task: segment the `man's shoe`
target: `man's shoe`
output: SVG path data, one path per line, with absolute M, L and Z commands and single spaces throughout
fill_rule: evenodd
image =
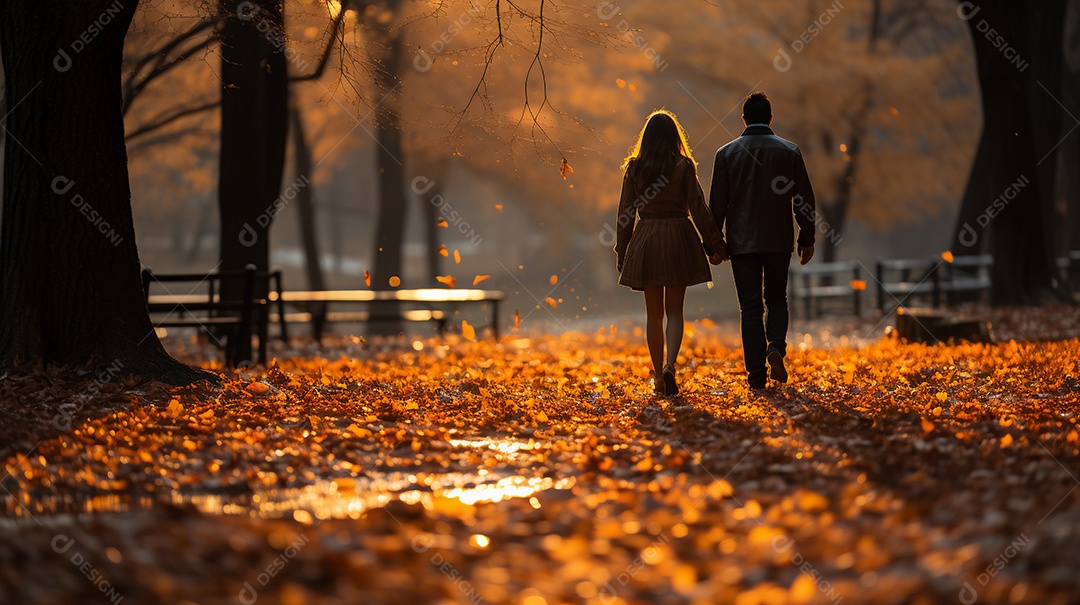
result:
M 785 367 L 782 355 L 776 349 L 769 352 L 767 359 L 770 367 L 770 376 L 772 379 L 785 384 L 788 380 L 788 373 Z

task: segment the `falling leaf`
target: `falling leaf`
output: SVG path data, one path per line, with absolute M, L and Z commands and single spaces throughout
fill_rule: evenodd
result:
M 555 308 L 557 307 L 558 303 L 554 298 L 550 297 L 545 297 L 545 301 L 550 307 Z
M 497 211 L 502 211 L 504 208 L 503 204 L 495 204 L 495 206 L 494 206 Z
M 617 78 L 616 80 L 616 84 L 621 90 L 621 88 L 625 88 L 627 84 L 625 80 L 621 78 Z
M 453 257 L 454 257 L 455 264 L 460 264 L 461 260 L 461 255 L 459 250 L 455 249 Z
M 449 223 L 444 219 L 442 219 L 435 225 L 438 227 L 447 228 L 449 227 Z
M 558 284 L 559 278 L 558 280 L 558 276 L 553 274 L 549 279 L 549 283 L 553 286 Z
M 371 282 L 371 278 L 370 274 L 368 270 L 364 270 L 364 281 L 366 286 L 370 288 Z
M 866 281 L 861 280 L 853 280 L 849 283 L 852 290 L 861 291 L 865 291 L 867 287 Z
M 946 251 L 941 254 L 941 258 L 948 263 L 954 263 L 954 254 L 950 251 Z
M 563 180 L 567 180 L 567 175 L 573 173 L 573 169 L 570 165 L 565 158 L 562 161 L 560 169 L 560 175 L 562 176 Z
M 513 327 L 515 331 L 520 327 L 522 318 L 519 310 L 515 310 L 513 316 Z
M 492 276 L 489 275 L 476 275 L 471 285 L 475 286 L 488 279 Z
M 464 338 L 471 341 L 475 341 L 475 331 L 474 327 L 464 320 L 462 320 L 462 334 Z
M 440 254 L 445 257 L 449 256 L 449 253 L 446 245 L 444 244 L 440 245 L 437 251 Z
M 444 276 L 437 276 L 436 278 L 439 282 L 444 284 L 450 288 L 454 288 L 456 281 L 455 277 L 451 275 Z

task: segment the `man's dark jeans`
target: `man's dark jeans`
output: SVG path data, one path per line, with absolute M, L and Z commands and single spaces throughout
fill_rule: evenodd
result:
M 786 294 L 791 253 L 751 253 L 731 256 L 731 266 L 741 312 L 741 332 L 748 382 L 752 388 L 763 388 L 766 383 L 766 359 L 769 352 L 776 349 L 782 357 L 786 355 L 786 336 L 789 318 Z

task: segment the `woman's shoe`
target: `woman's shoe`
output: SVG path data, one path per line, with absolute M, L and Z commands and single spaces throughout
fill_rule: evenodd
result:
M 676 395 L 679 391 L 675 378 L 675 373 L 674 366 L 670 364 L 664 366 L 662 373 L 664 386 L 665 395 Z

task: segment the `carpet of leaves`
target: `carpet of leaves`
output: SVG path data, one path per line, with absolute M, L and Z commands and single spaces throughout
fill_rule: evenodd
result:
M 628 329 L 474 342 L 451 336 L 385 352 L 344 340 L 337 357 L 284 357 L 268 367 L 226 372 L 222 386 L 178 389 L 83 380 L 46 370 L 5 378 L 0 384 L 4 519 L 0 527 L 0 603 L 335 603 L 800 603 L 1075 602 L 1080 591 L 1080 426 L 1080 340 L 934 345 L 905 344 L 889 337 L 866 345 L 821 347 L 809 336 L 794 342 L 788 358 L 792 381 L 758 396 L 746 390 L 740 353 L 718 329 L 699 326 L 687 338 L 679 373 L 683 394 L 670 400 L 653 396 L 643 339 Z

